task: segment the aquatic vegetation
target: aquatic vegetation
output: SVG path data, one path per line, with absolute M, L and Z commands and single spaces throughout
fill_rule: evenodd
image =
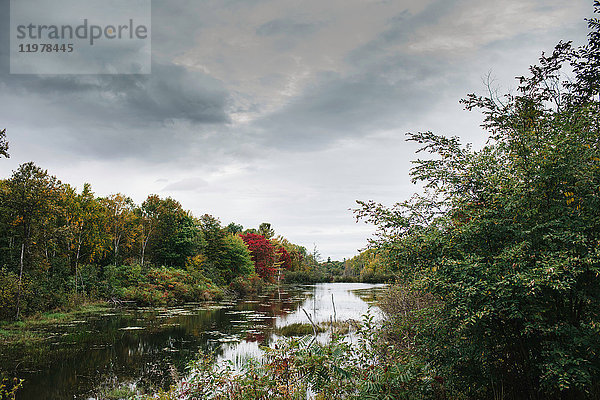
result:
M 103 389 L 98 395 L 98 399 L 109 400 L 117 400 L 128 399 L 137 394 L 136 390 L 129 385 L 122 384 L 124 385 L 119 385 L 115 387 Z
M 120 281 L 115 285 L 117 292 L 123 299 L 136 302 L 139 305 L 174 305 L 197 301 L 209 301 L 221 299 L 223 296 L 223 290 L 207 278 L 197 271 L 190 271 L 173 268 L 152 268 L 144 273 L 140 272 L 140 276 L 136 278 L 134 282 Z M 120 286 L 124 284 L 127 286 Z
M 344 335 L 334 334 L 329 341 L 320 344 L 312 335 L 299 338 L 282 339 L 272 347 L 264 347 L 264 357 L 250 360 L 240 369 L 234 368 L 232 362 L 216 362 L 214 355 L 202 353 L 189 367 L 189 374 L 168 391 L 151 396 L 140 396 L 139 399 L 158 398 L 168 400 L 185 400 L 197 398 L 212 400 L 280 399 L 284 400 L 305 399 L 309 396 L 318 399 L 342 398 L 351 399 L 417 399 L 434 398 L 443 391 L 443 387 L 435 378 L 435 372 L 429 366 L 415 358 L 407 357 L 390 351 L 387 345 L 379 340 L 379 327 L 374 324 L 372 316 L 366 315 L 357 332 L 357 340 L 349 341 Z
M 285 325 L 281 327 L 276 328 L 275 331 L 278 335 L 287 337 L 298 336 L 302 336 L 309 335 L 313 333 L 313 326 L 309 323 L 294 323 L 289 325 Z M 317 327 L 318 332 L 323 332 L 325 329 L 322 327 Z

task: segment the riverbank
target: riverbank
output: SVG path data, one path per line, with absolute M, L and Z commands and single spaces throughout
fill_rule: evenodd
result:
M 172 304 L 145 302 L 137 302 L 129 299 L 117 300 L 94 299 L 94 300 L 78 297 L 77 300 L 63 306 L 43 312 L 38 312 L 15 321 L 0 321 L 0 349 L 4 346 L 31 345 L 45 340 L 45 330 L 49 327 L 61 324 L 66 324 L 80 320 L 87 315 L 109 312 L 117 307 L 135 308 L 146 307 L 153 307 L 160 308 L 180 306 L 185 306 L 186 303 Z M 280 289 L 281 285 L 267 283 L 259 279 L 236 279 L 229 287 L 218 287 L 214 290 L 221 295 L 217 298 L 207 295 L 196 300 L 203 302 L 209 302 L 217 300 L 232 301 L 255 297 L 261 295 L 268 295 Z M 316 282 L 303 282 L 300 284 L 313 284 Z M 335 282 L 339 283 L 356 283 L 354 282 Z M 193 300 L 187 303 L 194 304 Z
M 390 327 L 373 308 L 363 309 L 359 319 L 347 319 L 347 309 L 340 313 L 340 319 L 333 319 L 336 312 L 334 303 L 326 290 L 315 294 L 321 312 L 311 314 L 302 308 L 304 314 L 311 323 L 296 323 L 286 324 L 274 331 L 281 336 L 269 346 L 263 347 L 260 353 L 237 363 L 209 352 L 203 352 L 189 364 L 188 372 L 177 380 L 169 389 L 147 394 L 130 395 L 129 399 L 144 400 L 160 399 L 169 400 L 262 400 L 277 399 L 378 398 L 445 399 L 445 389 L 442 383 L 435 379 L 435 371 L 426 363 L 402 347 L 395 346 L 389 341 Z M 371 301 L 378 296 L 385 304 L 394 301 L 388 290 L 359 293 L 359 289 L 352 292 L 364 300 L 370 297 Z M 330 311 L 329 322 L 324 321 Z
M 6 346 L 33 345 L 47 339 L 47 328 L 58 325 L 63 325 L 78 321 L 89 315 L 110 312 L 118 308 L 128 308 L 133 309 L 145 307 L 165 308 L 179 306 L 185 306 L 186 303 L 167 304 L 163 302 L 137 302 L 133 300 L 125 299 L 121 300 L 115 299 L 108 300 L 104 299 L 87 299 L 80 297 L 76 302 L 47 311 L 23 317 L 16 321 L 0 321 L 0 348 Z M 276 285 L 262 283 L 251 285 L 243 291 L 234 291 L 227 287 L 220 287 L 213 290 L 220 295 L 216 298 L 212 296 L 202 296 L 196 300 L 204 303 L 216 300 L 222 300 L 229 301 L 271 292 L 277 290 Z M 194 304 L 193 300 L 187 303 Z
M 46 313 L 19 323 L 3 324 L 1 329 L 9 332 L 11 344 L 3 347 L 0 368 L 8 378 L 16 377 L 25 380 L 17 398 L 45 400 L 82 398 L 108 398 L 109 394 L 125 393 L 124 388 L 134 386 L 137 393 L 154 393 L 167 389 L 177 381 L 174 376 L 185 377 L 188 364 L 196 358 L 200 350 L 237 364 L 259 355 L 261 346 L 272 346 L 283 335 L 295 335 L 308 329 L 304 308 L 326 334 L 333 329 L 325 323 L 334 315 L 332 293 L 335 300 L 335 314 L 338 320 L 357 319 L 369 309 L 367 301 L 383 288 L 379 285 L 330 283 L 325 284 L 294 286 L 282 286 L 277 290 L 250 297 L 207 302 L 190 303 L 182 306 L 164 307 L 106 307 L 106 303 L 92 304 L 77 310 Z M 292 328 L 283 328 L 295 324 Z
M 107 311 L 112 309 L 115 305 L 103 300 L 96 300 L 87 302 L 67 308 L 63 307 L 50 311 L 35 314 L 24 318 L 18 321 L 0 321 L 0 338 L 2 342 L 2 346 L 9 346 L 33 344 L 44 340 L 44 329 L 58 324 L 65 324 L 76 321 L 89 314 Z

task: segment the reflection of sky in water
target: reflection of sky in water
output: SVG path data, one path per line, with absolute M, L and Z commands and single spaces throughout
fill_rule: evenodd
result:
M 275 324 L 278 328 L 296 323 L 310 323 L 303 309 L 309 314 L 315 323 L 328 322 L 335 317 L 337 321 L 343 321 L 351 319 L 362 321 L 362 316 L 370 312 L 376 320 L 382 317 L 381 312 L 378 307 L 370 306 L 367 302 L 357 295 L 358 291 L 363 291 L 367 295 L 374 294 L 386 285 L 379 285 L 356 283 L 331 283 L 329 284 L 317 284 L 310 287 L 309 295 L 296 309 L 275 317 Z M 221 347 L 222 353 L 218 360 L 228 360 L 233 362 L 234 366 L 238 367 L 244 364 L 249 358 L 259 358 L 262 354 L 261 345 L 268 345 L 272 346 L 281 338 L 273 333 L 259 339 L 251 336 L 253 332 L 263 328 L 260 323 L 261 319 L 274 318 L 267 315 L 259 315 L 248 313 L 251 320 L 249 328 L 249 341 L 238 337 L 232 340 L 221 340 Z M 318 334 L 318 341 L 323 342 L 329 338 L 328 333 Z M 353 341 L 353 337 L 348 338 Z
M 276 326 L 280 327 L 296 323 L 309 323 L 308 319 L 302 309 L 307 311 L 315 323 L 327 322 L 334 317 L 334 303 L 335 305 L 335 316 L 337 321 L 342 321 L 350 319 L 361 320 L 363 315 L 367 313 L 369 309 L 369 304 L 355 294 L 354 290 L 368 289 L 382 287 L 385 285 L 377 285 L 357 283 L 337 283 L 333 284 L 319 284 L 315 285 L 312 296 L 306 299 L 293 313 L 278 317 L 276 321 Z M 378 307 L 371 307 L 371 313 L 378 318 L 380 314 Z
M 331 298 L 333 293 L 337 320 L 359 319 L 369 310 L 366 301 L 373 301 L 383 285 L 334 283 L 306 286 L 285 286 L 273 293 L 265 293 L 253 299 L 190 304 L 174 307 L 109 309 L 85 315 L 78 320 L 43 328 L 40 332 L 46 339 L 35 349 L 16 346 L 9 348 L 0 346 L 0 371 L 11 371 L 26 380 L 17 399 L 56 400 L 97 397 L 98 389 L 107 384 L 112 387 L 115 383 L 135 384 L 138 388 L 161 387 L 167 389 L 172 383 L 172 367 L 184 375 L 188 362 L 197 357 L 198 351 L 213 352 L 222 360 L 227 359 L 240 366 L 250 357 L 257 358 L 261 356 L 260 345 L 273 346 L 279 338 L 273 333 L 274 328 L 296 323 L 309 323 L 303 308 L 319 323 L 327 321 L 334 316 Z M 319 335 L 318 341 L 327 341 L 330 335 L 326 332 Z M 376 317 L 378 311 L 374 307 L 372 314 Z

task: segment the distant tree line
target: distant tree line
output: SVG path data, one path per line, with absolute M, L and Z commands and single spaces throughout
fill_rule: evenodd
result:
M 30 161 L 21 165 L 9 178 L 0 181 L 0 317 L 9 318 L 62 305 L 75 295 L 105 298 L 125 298 L 152 304 L 180 300 L 194 300 L 193 293 L 202 297 L 213 297 L 218 294 L 217 288 L 227 287 L 237 278 L 244 280 L 256 275 L 263 282 L 283 281 L 286 272 L 308 271 L 319 265 L 305 248 L 294 244 L 281 236 L 277 236 L 269 223 L 263 223 L 256 229 L 245 229 L 235 222 L 223 227 L 218 218 L 207 214 L 196 218 L 173 198 L 150 195 L 139 205 L 122 193 L 101 197 L 96 196 L 88 183 L 80 191 L 61 181 Z M 169 286 L 153 278 L 157 273 L 155 269 L 165 270 L 186 282 L 175 295 L 176 285 Z M 3 129 L 0 144 L 0 149 L 6 157 L 8 147 Z

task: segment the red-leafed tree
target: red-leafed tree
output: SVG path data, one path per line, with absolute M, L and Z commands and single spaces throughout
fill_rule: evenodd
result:
M 281 279 L 283 269 L 288 270 L 292 270 L 292 258 L 289 252 L 282 246 L 281 246 L 276 249 L 278 261 L 276 265 L 276 269 L 277 279 L 278 283 Z
M 287 270 L 290 270 L 292 267 L 292 258 L 289 252 L 282 246 L 278 248 L 277 248 L 276 252 L 278 256 L 278 260 L 280 264 L 280 268 Z
M 250 251 L 252 259 L 254 263 L 256 273 L 263 279 L 267 281 L 273 282 L 275 277 L 277 263 L 279 258 L 275 248 L 271 242 L 263 236 L 257 234 L 249 233 L 240 235 Z

